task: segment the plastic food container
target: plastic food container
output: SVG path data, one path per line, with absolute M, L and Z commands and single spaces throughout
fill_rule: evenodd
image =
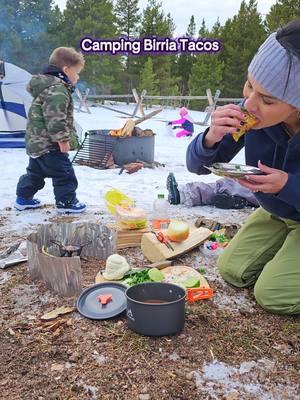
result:
M 117 221 L 121 223 L 125 228 L 130 229 L 138 229 L 145 228 L 147 224 L 147 218 L 146 214 L 144 210 L 139 208 L 127 207 L 116 206 L 115 208 Z
M 133 206 L 135 202 L 134 201 L 134 200 L 129 197 L 122 192 L 117 189 L 113 188 L 107 191 L 105 195 L 106 206 L 111 214 L 115 214 L 116 212 L 116 206 Z
M 115 215 L 117 220 L 124 228 L 129 229 L 141 229 L 146 227 L 148 222 L 147 220 L 147 216 L 144 210 L 139 208 L 134 207 L 135 201 L 129 197 L 122 192 L 117 189 L 113 188 L 106 192 L 105 197 L 106 205 L 110 213 Z

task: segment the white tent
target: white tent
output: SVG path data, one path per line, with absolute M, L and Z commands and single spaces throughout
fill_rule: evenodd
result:
M 32 101 L 31 95 L 27 92 L 26 87 L 31 78 L 31 74 L 24 70 L 10 63 L 0 61 L 0 148 L 15 147 L 25 147 L 24 138 L 25 134 L 28 111 Z

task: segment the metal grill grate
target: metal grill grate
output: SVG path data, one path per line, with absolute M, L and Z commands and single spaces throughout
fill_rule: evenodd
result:
M 85 137 L 81 144 L 79 149 L 75 155 L 72 161 L 73 164 L 82 165 L 92 167 L 98 169 L 103 169 L 107 168 L 107 164 L 109 159 L 112 154 L 117 138 L 109 135 L 108 132 L 110 131 L 93 130 L 85 133 Z

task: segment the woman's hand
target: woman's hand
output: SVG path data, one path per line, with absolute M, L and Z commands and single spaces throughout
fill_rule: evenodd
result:
M 242 179 L 238 179 L 238 182 L 243 186 L 249 189 L 254 192 L 259 192 L 276 194 L 280 192 L 286 184 L 288 180 L 288 173 L 277 169 L 271 168 L 263 164 L 259 160 L 258 164 L 258 168 L 265 174 L 263 175 L 255 175 L 247 176 Z
M 237 129 L 241 127 L 240 123 L 244 116 L 244 114 L 239 106 L 233 104 L 229 104 L 224 106 L 219 107 L 212 113 L 211 118 L 211 124 L 208 133 L 206 134 L 204 143 L 207 148 L 213 147 L 216 143 L 221 141 L 226 133 L 233 133 L 237 131 Z
M 70 146 L 69 141 L 62 141 L 58 142 L 58 143 L 60 150 L 60 152 L 65 153 L 69 151 L 70 151 Z

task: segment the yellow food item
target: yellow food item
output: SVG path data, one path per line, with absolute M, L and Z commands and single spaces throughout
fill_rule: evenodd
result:
M 121 224 L 122 224 L 128 229 L 141 229 L 146 227 L 147 223 L 147 216 L 144 210 L 139 208 L 131 207 L 120 206 L 116 205 L 115 208 L 117 218 Z
M 171 241 L 176 242 L 181 242 L 187 239 L 189 235 L 189 226 L 186 222 L 182 221 L 179 221 L 175 220 L 176 221 L 171 221 L 168 227 L 167 232 L 167 236 Z
M 245 110 L 243 110 L 243 111 L 245 115 L 244 119 L 242 121 L 245 123 L 239 129 L 239 131 L 237 132 L 232 133 L 232 135 L 233 139 L 237 142 L 241 136 L 242 136 L 254 126 L 258 123 L 258 121 L 256 117 L 252 114 Z

